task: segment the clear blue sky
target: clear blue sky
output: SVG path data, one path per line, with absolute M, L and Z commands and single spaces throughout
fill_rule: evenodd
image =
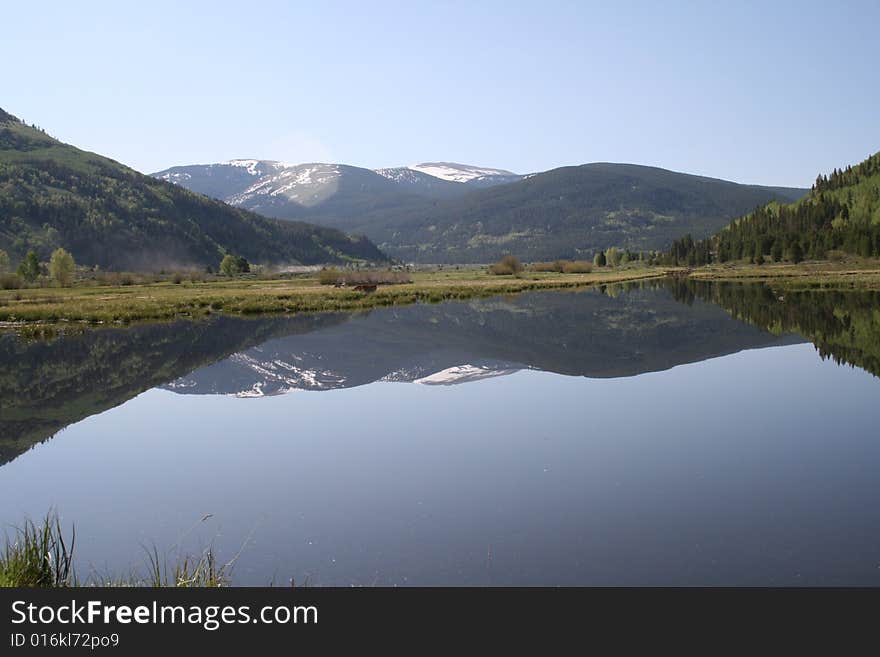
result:
M 526 172 L 594 161 L 636 162 L 745 182 L 807 186 L 818 172 L 858 161 L 880 148 L 880 2 L 560 2 L 379 2 L 224 2 L 29 2 L 3 4 L 1 107 L 80 147 L 101 152 L 147 173 L 173 165 L 250 157 L 294 161 L 334 161 L 373 167 L 447 159 Z

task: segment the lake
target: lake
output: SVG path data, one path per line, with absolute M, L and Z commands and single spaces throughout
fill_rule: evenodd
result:
M 246 319 L 228 318 L 96 330 L 39 341 L 0 336 L 0 523 L 7 528 L 56 508 L 65 526 L 76 525 L 79 576 L 143 569 L 146 548 L 172 555 L 212 548 L 221 560 L 235 558 L 233 584 L 394 585 L 880 585 L 880 379 L 880 299 L 877 292 L 815 290 L 780 294 L 761 284 L 741 285 L 670 280 L 565 292 L 540 292 L 464 302 L 389 308 L 364 313 Z

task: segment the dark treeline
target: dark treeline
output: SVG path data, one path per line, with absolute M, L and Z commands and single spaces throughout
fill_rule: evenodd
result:
M 730 312 L 732 316 L 775 334 L 796 333 L 811 341 L 822 358 L 859 367 L 876 376 L 880 376 L 880 316 L 876 313 L 880 305 L 880 290 L 802 290 L 777 293 L 767 285 L 701 281 L 688 278 L 669 278 L 655 284 L 668 289 L 677 301 L 690 305 L 697 299 L 715 304 Z
M 841 170 L 835 169 L 830 176 L 819 176 L 809 195 L 802 201 L 787 205 L 771 204 L 757 209 L 706 240 L 694 240 L 689 234 L 675 241 L 664 259 L 665 264 L 694 266 L 747 259 L 754 263 L 787 261 L 796 263 L 806 259 L 824 259 L 835 251 L 866 257 L 880 257 L 880 152 L 856 166 Z

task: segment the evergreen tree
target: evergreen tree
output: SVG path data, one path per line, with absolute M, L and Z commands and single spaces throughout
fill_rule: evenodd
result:
M 775 239 L 773 243 L 771 250 L 771 256 L 774 262 L 780 262 L 783 257 L 783 252 L 782 241 L 779 239 Z

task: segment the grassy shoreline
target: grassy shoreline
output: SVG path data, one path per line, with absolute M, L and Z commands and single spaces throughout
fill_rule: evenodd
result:
M 798 264 L 732 265 L 710 265 L 688 271 L 688 277 L 698 280 L 739 283 L 763 282 L 774 289 L 791 291 L 813 289 L 817 290 L 826 289 L 880 289 L 880 264 L 876 261 L 860 261 L 855 263 L 807 262 Z
M 658 278 L 671 275 L 707 280 L 737 282 L 765 282 L 779 288 L 880 288 L 880 263 L 872 261 L 753 265 L 743 264 L 712 265 L 695 269 L 680 267 L 626 267 L 595 270 L 591 273 L 563 274 L 548 272 L 526 272 L 518 277 L 492 275 L 483 270 L 467 269 L 414 273 L 412 283 L 382 286 L 372 293 L 320 285 L 316 276 L 263 280 L 250 278 L 205 282 L 165 282 L 117 287 L 92 285 L 83 285 L 70 288 L 38 288 L 0 291 L 0 329 L 13 330 L 26 326 L 68 324 L 101 325 L 200 318 L 218 314 L 238 316 L 353 311 L 382 307 L 469 299 L 538 290 L 569 289 Z
M 26 289 L 0 292 L 0 327 L 13 328 L 34 323 L 47 324 L 70 322 L 99 325 L 205 317 L 216 314 L 234 315 L 283 314 L 348 311 L 416 303 L 433 303 L 517 293 L 532 290 L 575 288 L 661 277 L 669 273 L 669 268 L 653 268 L 610 270 L 583 274 L 527 273 L 518 278 L 497 276 L 476 270 L 427 272 L 415 273 L 411 283 L 383 286 L 371 293 L 320 285 L 315 277 L 308 277 L 274 280 L 236 279 L 226 281 L 146 284 L 121 287 L 95 286 L 87 287 Z

